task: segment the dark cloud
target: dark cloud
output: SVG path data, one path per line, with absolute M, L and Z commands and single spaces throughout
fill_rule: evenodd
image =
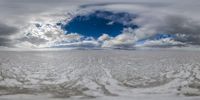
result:
M 0 37 L 0 46 L 10 46 L 11 44 L 11 40 L 9 39 Z
M 0 23 L 0 36 L 5 36 L 12 35 L 12 34 L 17 32 L 17 28 L 11 26 L 5 25 L 7 24 Z
M 160 32 L 175 34 L 179 37 L 176 38 L 176 40 L 186 43 L 193 44 L 198 45 L 196 44 L 200 45 L 200 25 L 197 21 L 193 21 L 192 19 L 180 16 L 168 16 L 164 22 L 166 23 L 164 25 L 159 27 Z
M 18 31 L 17 28 L 11 26 L 5 25 L 7 24 L 0 23 L 0 46 L 10 46 L 12 41 L 12 40 L 9 39 L 9 36 L 14 34 Z

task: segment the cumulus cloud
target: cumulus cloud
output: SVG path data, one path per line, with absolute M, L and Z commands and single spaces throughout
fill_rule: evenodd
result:
M 106 41 L 111 39 L 111 38 L 108 34 L 104 34 L 97 39 L 100 41 Z
M 135 44 L 136 39 L 135 35 L 130 33 L 124 33 L 122 34 L 121 34 L 112 39 L 104 41 L 102 45 L 102 47 L 106 47 L 117 48 L 133 48 L 134 46 L 134 42 Z

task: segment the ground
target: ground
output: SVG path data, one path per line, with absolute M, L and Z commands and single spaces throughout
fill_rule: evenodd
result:
M 171 50 L 165 49 L 167 50 L 75 50 L 29 51 L 16 51 L 0 50 L 0 67 L 1 71 L 0 80 L 0 100 L 30 100 L 35 99 L 42 100 L 46 99 L 51 100 L 75 100 L 80 99 L 85 100 L 89 99 L 102 100 L 108 100 L 112 99 L 119 100 L 159 100 L 200 100 L 200 55 L 199 51 L 185 50 Z

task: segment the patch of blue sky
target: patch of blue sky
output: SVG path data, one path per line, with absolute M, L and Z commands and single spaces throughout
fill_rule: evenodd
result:
M 90 13 L 87 15 L 79 15 L 73 18 L 70 22 L 63 26 L 63 29 L 67 32 L 64 34 L 73 33 L 78 33 L 84 36 L 88 37 L 92 37 L 96 39 L 102 35 L 104 33 L 109 35 L 110 36 L 114 37 L 122 33 L 123 29 L 126 28 L 131 27 L 129 28 L 135 29 L 139 26 L 132 23 L 130 25 L 131 20 L 134 20 L 132 19 L 137 17 L 128 13 L 123 12 L 121 13 L 116 13 L 108 11 L 96 11 L 92 13 Z

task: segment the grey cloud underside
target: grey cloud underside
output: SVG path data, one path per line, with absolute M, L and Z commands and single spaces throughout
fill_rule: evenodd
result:
M 3 23 L 0 23 L 0 46 L 10 46 L 12 41 L 12 40 L 9 39 L 9 36 L 14 34 L 19 30 L 15 27 L 9 26 Z
M 0 37 L 0 46 L 9 46 L 11 41 L 12 40 L 8 40 L 10 39 Z
M 3 23 L 0 23 L 0 36 L 6 36 L 11 35 L 17 32 L 17 28 L 12 26 L 9 26 Z
M 35 37 L 31 37 L 27 38 L 28 37 L 24 37 L 17 40 L 20 41 L 29 41 L 31 43 L 38 45 L 44 43 L 48 42 L 47 41 L 47 40 Z

